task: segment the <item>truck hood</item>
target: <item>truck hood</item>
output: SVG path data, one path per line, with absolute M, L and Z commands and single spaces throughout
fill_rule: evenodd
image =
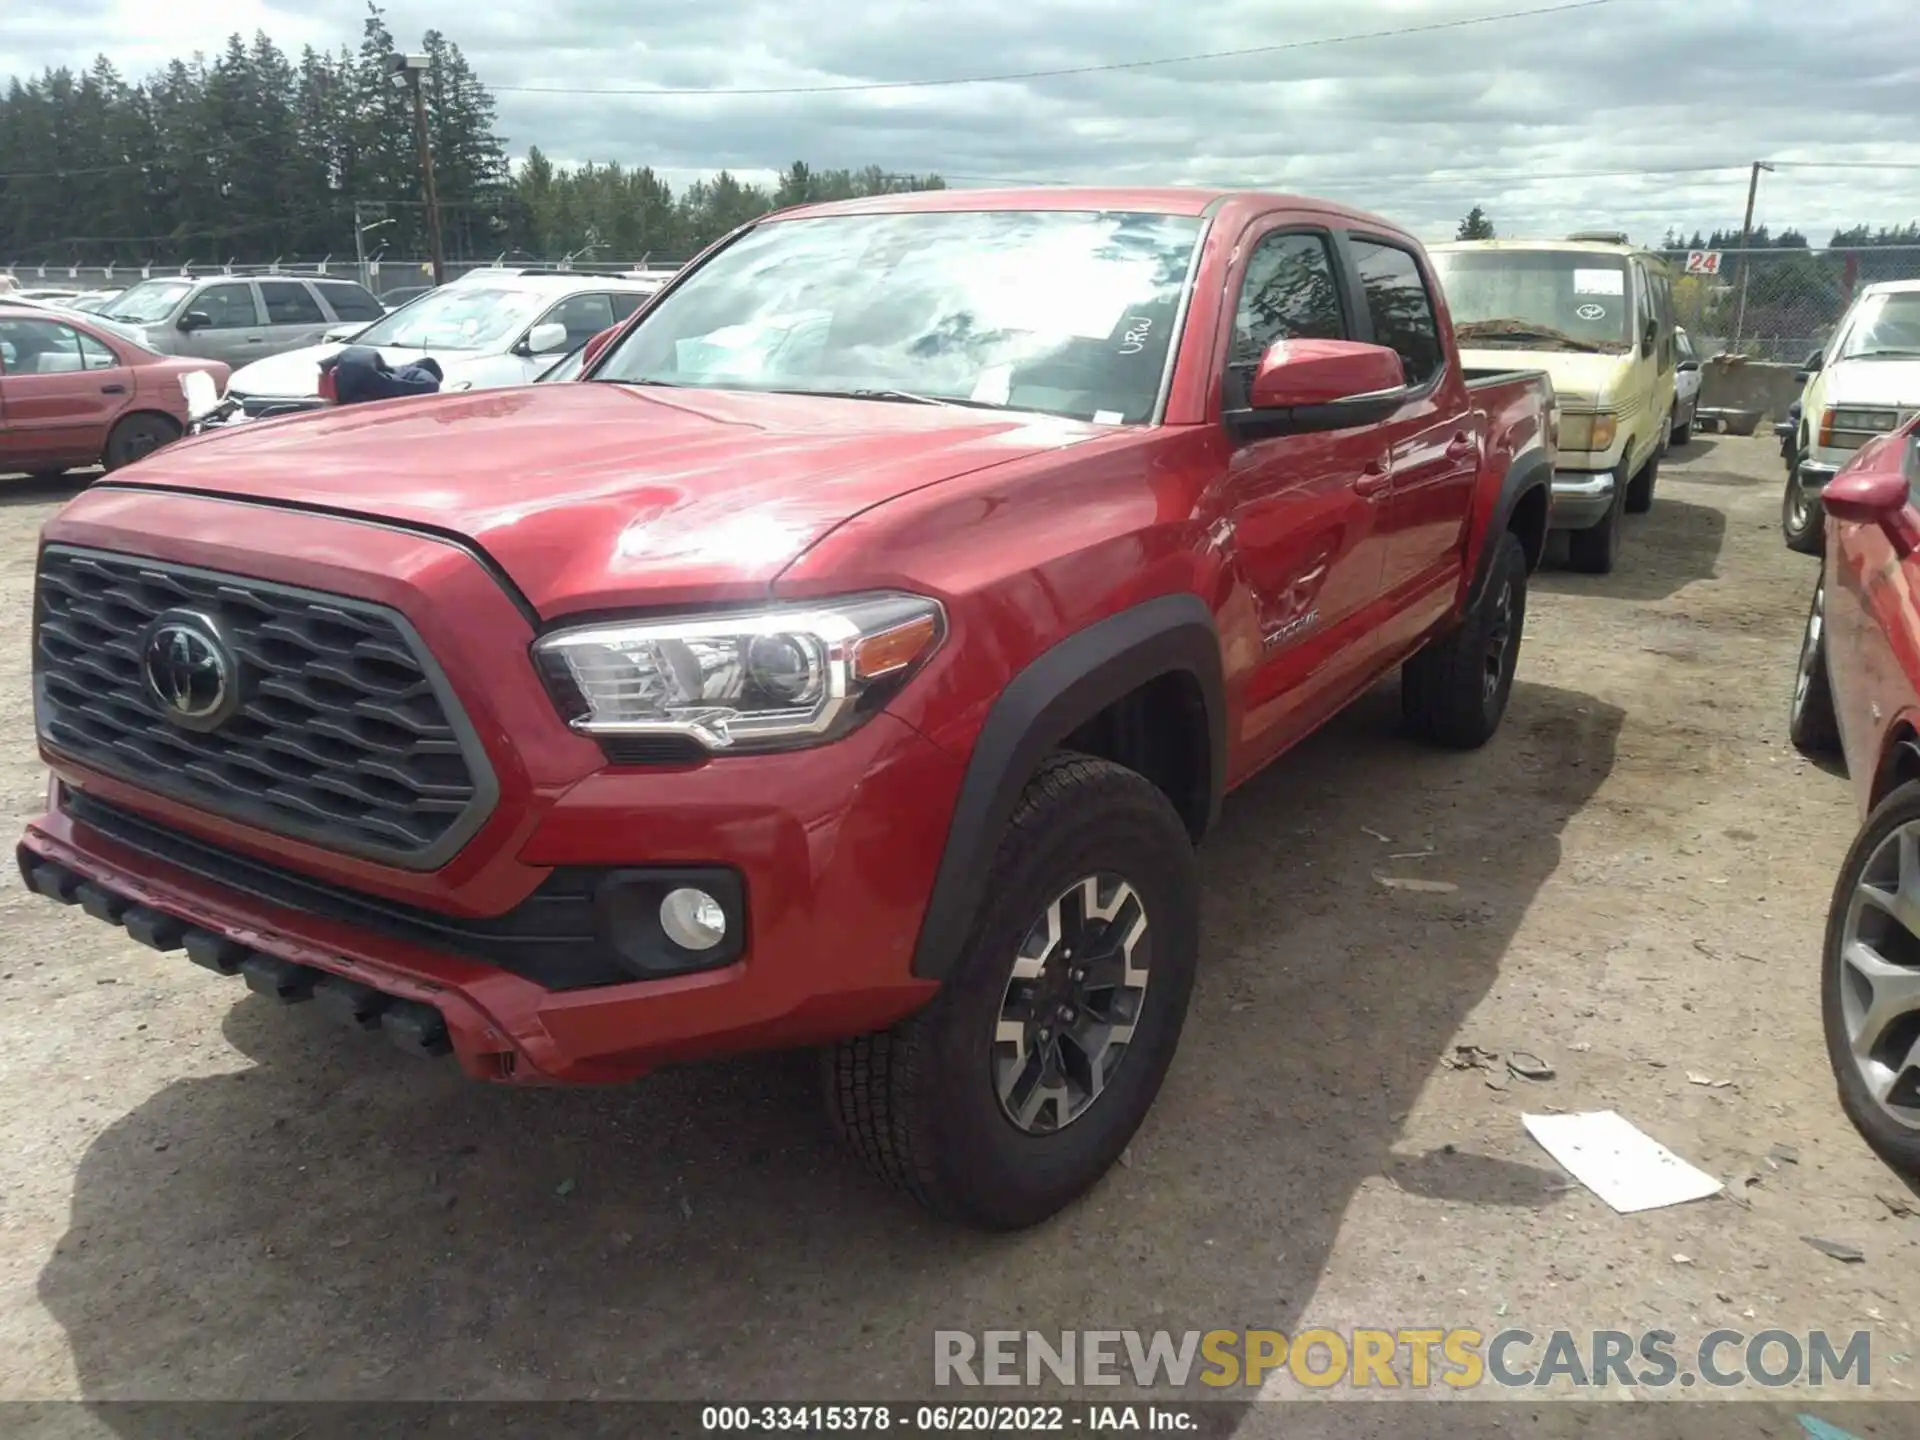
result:
M 581 382 L 517 387 L 368 404 L 255 423 L 176 443 L 145 459 L 126 483 L 343 511 L 465 536 L 496 561 L 542 615 L 639 605 L 701 603 L 758 596 L 803 551 L 852 515 L 905 493 L 989 466 L 1115 433 L 1111 429 L 1065 419 L 954 407 Z
M 1473 369 L 1539 369 L 1547 372 L 1562 406 L 1596 407 L 1611 404 L 1615 398 L 1608 391 L 1625 372 L 1626 354 L 1597 354 L 1546 350 L 1534 351 L 1503 347 L 1499 348 L 1462 348 L 1462 364 Z
M 1824 399 L 1828 406 L 1889 406 L 1903 409 L 1920 408 L 1920 360 L 1889 359 L 1856 359 L 1837 363 L 1827 372 Z
M 231 393 L 252 397 L 303 398 L 317 396 L 321 362 L 347 347 L 345 343 L 331 342 L 286 352 L 256 361 L 233 372 L 228 387 Z M 376 348 L 391 367 L 412 364 L 430 355 L 442 367 L 443 385 L 449 387 L 501 358 L 498 353 L 477 353 L 469 351 L 439 352 L 391 346 Z M 546 357 L 546 364 L 560 358 L 556 355 Z

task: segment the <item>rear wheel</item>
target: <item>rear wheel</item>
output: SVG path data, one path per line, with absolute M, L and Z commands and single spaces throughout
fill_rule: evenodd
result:
M 1525 617 L 1527 572 L 1526 556 L 1517 535 L 1501 532 L 1483 590 L 1457 630 L 1423 648 L 1402 666 L 1402 710 L 1408 729 L 1421 738 L 1455 748 L 1478 748 L 1496 732 L 1510 696 Z
M 1896 788 L 1870 815 L 1845 859 L 1831 903 L 1822 965 L 1822 1011 L 1828 1053 L 1843 1109 L 1866 1141 L 1888 1164 L 1910 1176 L 1920 1176 L 1920 782 Z
M 111 471 L 133 462 L 178 438 L 181 432 L 179 426 L 167 416 L 150 413 L 138 413 L 124 417 L 116 423 L 109 435 L 103 458 L 104 469 Z
M 1836 754 L 1840 749 L 1840 739 L 1825 654 L 1824 575 L 1816 584 L 1799 654 L 1789 720 L 1789 737 L 1797 749 L 1811 756 Z
M 843 1141 L 881 1177 L 936 1213 L 997 1230 L 1024 1227 L 1048 1218 L 1096 1182 L 1121 1154 L 1157 1094 L 1176 1047 L 1193 983 L 1198 943 L 1198 879 L 1190 837 L 1166 796 L 1137 773 L 1103 760 L 1066 754 L 1046 764 L 1024 790 L 982 891 L 984 899 L 965 948 L 932 1003 L 890 1030 L 839 1043 L 825 1053 L 823 1067 L 828 1113 Z
M 1817 555 L 1824 550 L 1824 511 L 1818 494 L 1807 490 L 1800 480 L 1800 465 L 1797 458 L 1787 480 L 1782 506 L 1781 528 L 1786 547 L 1799 553 Z

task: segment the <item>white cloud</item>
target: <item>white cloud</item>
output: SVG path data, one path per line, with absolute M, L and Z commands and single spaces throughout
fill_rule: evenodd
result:
M 1778 0 L 1614 0 L 1597 8 L 1444 31 L 1212 61 L 984 85 L 781 96 L 591 96 L 594 88 L 818 85 L 971 75 L 1108 63 L 1351 34 L 1526 7 L 1528 0 L 1190 0 L 974 0 L 964 7 L 902 2 L 881 10 L 816 0 L 741 0 L 696 6 L 629 0 L 505 0 L 461 10 L 437 0 L 391 0 L 386 20 L 404 44 L 429 26 L 445 29 L 499 96 L 500 126 L 516 155 L 535 144 L 557 159 L 650 163 L 677 182 L 722 166 L 764 177 L 797 157 L 818 165 L 940 171 L 961 184 L 1020 179 L 1262 185 L 1304 191 L 1364 205 L 1435 237 L 1472 204 L 1484 205 L 1505 234 L 1609 225 L 1652 240 L 1664 229 L 1738 225 L 1751 158 L 1919 162 L 1908 0 L 1834 0 L 1814 14 Z M 0 40 L 0 74 L 87 63 L 98 50 L 135 77 L 188 50 L 216 51 L 230 31 L 263 28 L 287 49 L 357 44 L 362 0 L 253 0 L 161 7 L 138 0 L 11 0 Z M 1920 171 L 1783 168 L 1763 178 L 1758 218 L 1821 238 L 1837 224 L 1903 223 L 1920 215 Z M 567 86 L 567 94 L 512 93 L 506 86 Z

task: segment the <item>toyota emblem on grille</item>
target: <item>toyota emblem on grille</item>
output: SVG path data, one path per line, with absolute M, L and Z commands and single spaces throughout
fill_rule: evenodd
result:
M 213 621 L 202 615 L 188 612 L 167 612 L 158 617 L 148 633 L 141 666 L 147 691 L 168 720 L 190 730 L 205 731 L 219 727 L 238 707 L 240 696 L 236 664 Z

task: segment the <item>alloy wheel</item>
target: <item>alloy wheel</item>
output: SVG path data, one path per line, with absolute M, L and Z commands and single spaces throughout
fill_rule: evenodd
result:
M 1816 586 L 1798 661 L 1793 699 L 1793 713 L 1797 716 L 1802 713 L 1814 679 L 1814 670 L 1819 658 L 1824 629 L 1824 582 Z
M 1081 878 L 1053 899 L 1026 933 L 1015 956 L 994 1031 L 993 1076 L 1003 1113 L 1020 1131 L 1036 1135 L 1055 1133 L 1083 1115 L 1107 1088 L 1131 1047 L 1149 982 L 1149 924 L 1143 901 L 1133 887 L 1118 875 L 1105 872 Z
M 1513 587 L 1511 581 L 1503 581 L 1497 596 L 1488 628 L 1483 664 L 1483 698 L 1491 700 L 1497 692 L 1506 673 L 1513 634 Z
M 1788 513 L 1790 527 L 1797 532 L 1804 531 L 1809 523 L 1810 513 L 1809 499 L 1796 471 L 1788 483 Z
M 1837 997 L 1851 1060 L 1868 1094 L 1888 1117 L 1907 1128 L 1920 1130 L 1920 821 L 1910 821 L 1886 836 L 1872 852 L 1851 895 L 1842 931 Z

